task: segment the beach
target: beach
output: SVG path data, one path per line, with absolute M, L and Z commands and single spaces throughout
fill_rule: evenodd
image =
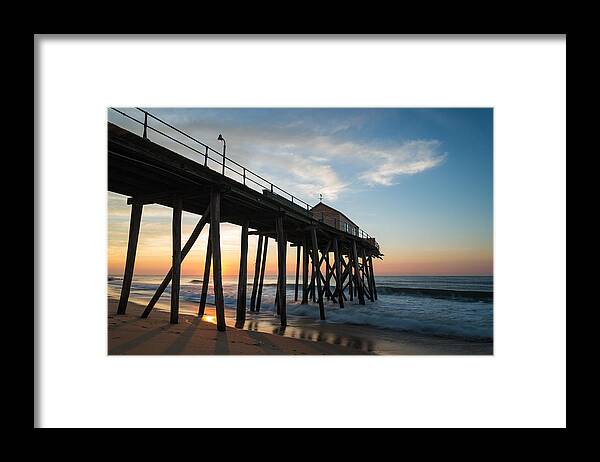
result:
M 132 301 L 128 305 L 126 315 L 116 315 L 118 300 L 108 297 L 108 351 L 109 355 L 227 355 L 295 354 L 302 355 L 329 354 L 360 354 L 362 353 L 341 346 L 284 337 L 282 336 L 247 330 L 237 329 L 229 322 L 225 332 L 217 331 L 215 323 L 211 322 L 214 318 L 214 307 L 206 307 L 206 315 L 202 318 L 187 314 L 180 314 L 178 325 L 169 324 L 169 313 L 156 308 L 147 319 L 141 319 L 140 316 L 145 307 Z
M 471 341 L 463 339 L 396 331 L 365 326 L 329 323 L 310 319 L 291 320 L 289 326 L 283 330 L 278 324 L 278 319 L 261 313 L 248 313 L 246 323 L 242 329 L 235 328 L 235 321 L 230 311 L 226 312 L 227 331 L 219 333 L 216 328 L 214 306 L 207 305 L 205 315 L 200 319 L 191 313 L 198 308 L 189 302 L 182 302 L 178 325 L 169 324 L 168 301 L 163 299 L 146 320 L 139 317 L 146 306 L 138 301 L 129 301 L 126 315 L 116 315 L 118 300 L 115 296 L 108 295 L 108 355 L 115 355 L 360 355 L 364 354 L 437 355 L 489 355 L 493 353 L 493 343 L 489 341 Z

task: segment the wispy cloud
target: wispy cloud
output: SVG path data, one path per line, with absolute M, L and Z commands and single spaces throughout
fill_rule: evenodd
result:
M 334 200 L 351 184 L 343 181 L 335 172 L 331 165 L 319 165 L 314 168 L 305 169 L 300 165 L 295 165 L 291 167 L 290 172 L 294 175 L 295 181 L 294 187 L 298 190 L 299 194 L 309 197 L 313 197 L 317 194 L 322 194 L 326 197 Z
M 379 146 L 340 140 L 333 136 L 318 136 L 307 140 L 297 140 L 287 145 L 285 153 L 273 154 L 278 151 L 274 145 L 262 145 L 257 161 L 262 163 L 265 168 L 281 167 L 285 173 L 293 190 L 314 195 L 320 192 L 330 199 L 334 200 L 359 180 L 369 186 L 392 186 L 401 175 L 413 175 L 441 165 L 448 155 L 441 151 L 442 143 L 437 140 L 410 140 L 384 146 Z M 345 170 L 345 174 L 337 173 Z
M 436 140 L 414 140 L 405 143 L 398 147 L 386 151 L 372 152 L 371 156 L 377 160 L 372 169 L 362 172 L 358 177 L 370 185 L 378 185 L 389 186 L 394 184 L 397 178 L 403 175 L 413 175 L 431 169 L 443 163 L 447 155 L 439 151 L 441 143 Z

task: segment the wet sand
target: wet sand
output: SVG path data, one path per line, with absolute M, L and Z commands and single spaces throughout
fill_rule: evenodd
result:
M 423 335 L 362 326 L 338 324 L 298 317 L 288 319 L 289 325 L 283 330 L 271 313 L 248 313 L 246 323 L 242 329 L 234 328 L 235 320 L 230 310 L 226 310 L 227 331 L 223 332 L 216 331 L 214 306 L 207 306 L 203 319 L 189 313 L 196 313 L 197 307 L 191 304 L 181 303 L 178 325 L 169 324 L 168 304 L 159 302 L 147 320 L 139 318 L 145 306 L 134 301 L 129 302 L 126 315 L 116 315 L 118 301 L 109 295 L 108 302 L 108 355 L 265 355 L 325 355 L 388 354 L 413 355 L 493 355 L 493 342 L 474 342 L 458 339 Z

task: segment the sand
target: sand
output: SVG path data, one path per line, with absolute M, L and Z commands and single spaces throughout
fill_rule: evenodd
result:
M 139 318 L 145 306 L 130 300 L 126 315 L 116 315 L 117 299 L 108 297 L 108 355 L 342 355 L 381 354 L 412 355 L 493 355 L 493 342 L 476 342 L 381 329 L 369 327 L 328 323 L 308 320 L 291 325 L 282 333 L 275 319 L 273 323 L 248 319 L 243 329 L 234 328 L 234 319 L 227 317 L 227 331 L 218 333 L 214 320 L 214 307 L 207 305 L 206 316 L 200 319 L 196 316 L 179 313 L 179 324 L 170 325 L 168 311 L 155 308 L 147 319 Z
M 169 313 L 155 309 L 147 319 L 141 319 L 140 315 L 144 309 L 142 305 L 132 302 L 128 304 L 126 315 L 115 315 L 118 301 L 108 298 L 108 355 L 221 355 L 263 355 L 268 354 L 311 355 L 332 354 L 336 355 L 365 353 L 351 348 L 319 342 L 289 338 L 277 335 L 239 329 L 229 325 L 224 333 L 217 331 L 215 324 L 191 315 L 180 314 L 178 325 L 169 324 Z

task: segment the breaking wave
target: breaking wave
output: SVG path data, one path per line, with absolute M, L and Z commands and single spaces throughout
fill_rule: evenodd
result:
M 493 301 L 493 292 L 485 291 L 457 290 L 430 288 L 419 288 L 399 287 L 381 286 L 377 288 L 378 294 L 392 295 L 403 295 L 420 296 L 432 298 L 451 300 L 478 301 Z

